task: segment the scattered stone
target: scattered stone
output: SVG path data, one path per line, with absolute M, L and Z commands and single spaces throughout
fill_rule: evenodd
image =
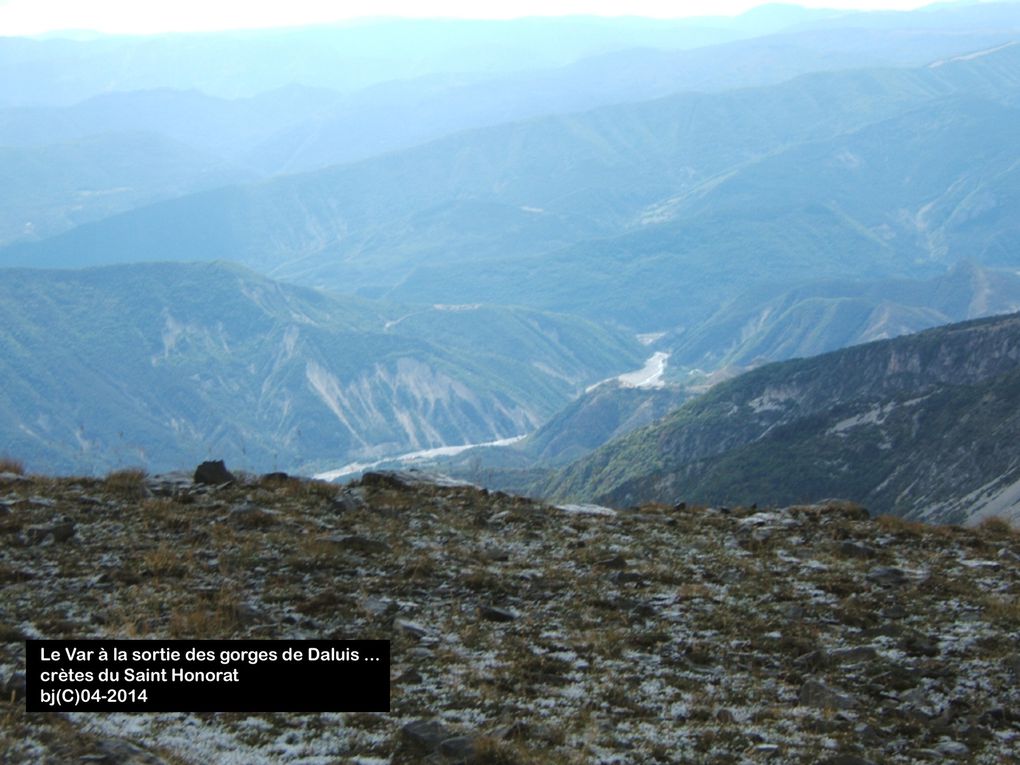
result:
M 401 728 L 401 735 L 403 740 L 410 748 L 418 753 L 429 754 L 435 752 L 444 741 L 452 738 L 451 732 L 437 720 L 418 719 L 405 725 Z
M 112 738 L 102 740 L 99 744 L 99 753 L 105 758 L 101 761 L 106 765 L 169 765 L 168 761 L 151 752 L 125 740 Z
M 997 556 L 999 559 L 1014 563 L 1020 563 L 1020 555 L 1008 548 L 1003 548 L 998 551 Z
M 825 651 L 819 650 L 814 650 L 797 657 L 794 661 L 794 665 L 802 669 L 811 671 L 823 669 L 830 664 L 830 657 Z
M 910 632 L 901 638 L 900 643 L 900 648 L 908 654 L 914 656 L 919 656 L 932 657 L 937 656 L 940 652 L 937 641 L 931 638 L 915 632 Z
M 366 506 L 363 496 L 360 491 L 349 488 L 345 488 L 331 502 L 331 509 L 337 512 L 353 512 L 362 509 Z
M 858 646 L 834 650 L 829 652 L 829 656 L 835 663 L 857 663 L 873 661 L 878 655 L 876 649 L 869 646 Z
M 736 720 L 732 712 L 725 708 L 721 708 L 716 712 L 715 717 L 716 721 L 723 724 L 734 724 Z
M 25 537 L 27 544 L 32 545 L 40 544 L 50 542 L 58 544 L 66 542 L 75 536 L 75 524 L 71 521 L 65 521 L 51 525 L 46 525 L 32 526 L 25 529 Z
M 802 605 L 793 602 L 789 603 L 786 603 L 779 607 L 779 611 L 783 616 L 785 618 L 790 621 L 797 621 L 801 619 L 806 615 L 806 611 Z
M 1015 653 L 1006 657 L 1003 661 L 1004 667 L 1018 680 L 1020 680 L 1020 653 Z
M 870 747 L 874 747 L 882 742 L 882 737 L 875 728 L 868 724 L 862 722 L 854 726 L 854 732 L 862 745 Z
M 387 553 L 390 549 L 389 545 L 384 542 L 361 535 L 350 535 L 346 536 L 331 536 L 326 538 L 326 541 L 332 542 L 352 551 L 369 555 Z
M 416 669 L 410 668 L 399 676 L 396 681 L 399 684 L 416 685 L 422 683 L 423 677 Z
M 871 569 L 866 576 L 868 580 L 881 586 L 888 587 L 898 587 L 907 583 L 908 579 L 906 572 L 899 568 L 886 566 L 880 566 Z
M 492 562 L 506 562 L 510 560 L 510 554 L 506 549 L 489 547 L 482 550 L 479 556 L 484 560 Z
M 475 757 L 476 749 L 476 738 L 468 736 L 456 736 L 443 740 L 440 744 L 438 748 L 439 753 L 450 761 L 457 763 L 470 761 Z
M 610 575 L 610 580 L 617 584 L 636 583 L 642 583 L 645 579 L 640 573 L 634 572 L 619 571 Z
M 56 524 L 51 527 L 50 532 L 55 543 L 62 543 L 70 540 L 75 534 L 76 527 L 73 521 L 68 520 L 64 522 Z
M 527 737 L 531 728 L 525 721 L 516 721 L 512 723 L 498 727 L 491 732 L 491 737 L 498 740 L 520 740 Z
M 462 488 L 340 487 L 292 481 L 279 487 L 261 481 L 216 487 L 192 483 L 189 475 L 179 482 L 163 480 L 167 497 L 141 512 L 96 480 L 45 480 L 0 491 L 0 541 L 8 541 L 0 561 L 2 670 L 18 668 L 23 638 L 109 635 L 130 627 L 147 636 L 169 629 L 203 630 L 212 638 L 326 637 L 393 638 L 394 713 L 350 716 L 341 746 L 325 749 L 331 726 L 308 725 L 261 732 L 261 719 L 233 726 L 234 718 L 197 717 L 219 740 L 241 740 L 253 762 L 279 757 L 279 750 L 327 753 L 338 762 L 390 758 L 394 763 L 444 765 L 483 758 L 511 762 L 521 738 L 536 762 L 569 759 L 577 742 L 591 740 L 590 756 L 622 764 L 676 760 L 689 742 L 704 762 L 804 761 L 844 765 L 919 762 L 1011 761 L 1018 722 L 1014 695 L 1020 668 L 1009 606 L 1018 568 L 995 553 L 1011 540 L 983 529 L 935 529 L 918 524 L 897 535 L 884 523 L 847 523 L 825 510 L 782 513 L 736 508 L 728 515 L 647 507 L 611 518 L 561 514 L 540 503 Z M 170 743 L 158 755 L 183 761 L 202 758 L 184 742 L 193 720 L 169 715 L 158 722 Z M 28 527 L 52 528 L 64 513 L 79 526 L 71 544 L 23 545 Z M 50 761 L 113 762 L 96 748 L 97 730 L 91 727 L 72 749 L 50 750 Z M 173 560 L 180 550 L 184 573 L 154 596 L 147 568 Z M 32 740 L 81 733 L 68 725 L 55 732 L 43 716 L 27 720 Z M 758 530 L 774 531 L 768 556 L 739 547 Z M 277 519 L 270 533 L 242 533 L 237 529 L 264 511 Z M 670 736 L 684 720 L 697 738 L 673 749 Z M 1000 561 L 998 568 L 960 565 L 966 555 Z M 909 586 L 921 571 L 933 571 L 932 586 Z M 83 493 L 103 492 L 98 502 L 81 501 Z M 785 715 L 775 704 L 806 706 Z M 664 688 L 683 690 L 664 703 Z M 879 551 L 867 556 L 845 542 Z M 640 724 L 617 724 L 631 714 Z M 710 698 L 696 690 L 712 685 Z
M 899 603 L 895 603 L 881 610 L 881 614 L 884 619 L 895 620 L 899 620 L 905 618 L 908 614 L 907 610 Z
M 175 497 L 183 494 L 190 490 L 194 484 L 193 476 L 184 471 L 175 471 L 168 473 L 145 477 L 145 485 L 148 491 L 154 496 Z
M 829 686 L 817 679 L 809 679 L 802 686 L 799 693 L 799 702 L 801 706 L 806 706 L 825 709 L 854 709 L 859 705 L 857 700 L 852 696 Z
M 2 697 L 5 701 L 13 699 L 13 701 L 18 702 L 24 700 L 26 692 L 26 677 L 24 672 L 17 671 L 8 676 L 2 687 L 3 696 Z
M 231 508 L 226 519 L 236 526 L 252 529 L 269 526 L 277 522 L 277 512 L 266 509 L 250 503 L 246 503 Z
M 414 622 L 403 620 L 396 620 L 394 626 L 402 632 L 412 637 L 419 639 L 428 635 L 429 631 L 424 627 Z
M 196 469 L 192 480 L 196 483 L 210 485 L 220 485 L 235 482 L 236 478 L 225 466 L 224 460 L 207 461 L 200 464 Z
M 391 600 L 369 597 L 361 601 L 361 607 L 367 612 L 376 616 L 394 614 L 399 610 L 399 606 Z
M 845 557 L 864 559 L 874 558 L 877 554 L 877 550 L 866 544 L 845 540 L 840 544 L 838 549 L 839 553 Z
M 509 622 L 517 619 L 518 615 L 509 610 L 487 605 L 481 605 L 478 610 L 479 616 L 487 621 L 500 622 Z
M 875 765 L 872 761 L 854 754 L 844 753 L 846 754 L 839 754 L 829 758 L 820 761 L 817 765 Z
M 944 755 L 952 757 L 967 757 L 970 753 L 969 747 L 960 742 L 950 740 L 946 740 L 939 743 L 936 747 L 936 751 Z

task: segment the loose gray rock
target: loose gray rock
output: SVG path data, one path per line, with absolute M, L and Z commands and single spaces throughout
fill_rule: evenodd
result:
M 868 580 L 881 586 L 896 587 L 906 584 L 908 580 L 907 574 L 900 568 L 884 566 L 879 566 L 870 570 L 867 575 Z
M 104 759 L 100 760 L 106 765 L 168 765 L 166 760 L 132 743 L 119 739 L 103 739 L 98 745 L 99 755 Z
M 479 616 L 487 621 L 500 622 L 509 622 L 517 619 L 518 615 L 509 610 L 487 605 L 481 605 L 478 610 Z
M 847 557 L 862 559 L 874 558 L 878 552 L 873 548 L 864 544 L 846 540 L 841 543 L 838 549 L 840 554 Z
M 618 584 L 635 583 L 642 583 L 645 578 L 639 573 L 633 572 L 620 571 L 610 575 L 610 578 L 613 582 Z
M 910 632 L 903 636 L 900 641 L 900 648 L 910 655 L 915 656 L 936 657 L 940 652 L 937 641 L 927 636 L 914 632 Z
M 519 720 L 509 724 L 501 726 L 493 730 L 490 735 L 495 739 L 504 740 L 520 740 L 526 738 L 531 728 L 526 722 Z
M 185 493 L 194 486 L 193 476 L 184 471 L 176 471 L 147 477 L 145 481 L 146 488 L 155 496 L 173 497 Z
M 819 762 L 818 765 L 876 765 L 871 761 L 854 754 L 839 754 Z
M 46 542 L 61 543 L 69 541 L 75 534 L 75 524 L 71 521 L 65 521 L 58 524 L 34 526 L 30 527 L 25 530 L 25 539 L 28 545 L 41 544 Z
M 428 630 L 424 627 L 411 621 L 401 620 L 397 620 L 395 623 L 395 627 L 402 632 L 412 637 L 420 639 L 428 635 Z
M 223 460 L 217 461 L 207 461 L 200 464 L 196 469 L 193 478 L 194 482 L 209 485 L 219 485 L 236 481 L 236 477 L 226 468 Z
M 1001 548 L 997 554 L 997 557 L 1002 560 L 1015 563 L 1020 563 L 1020 555 L 1007 548 Z
M 809 679 L 802 686 L 799 695 L 799 702 L 801 706 L 806 706 L 825 709 L 855 709 L 858 705 L 858 701 L 853 697 L 827 685 L 818 679 Z
M 352 512 L 364 508 L 366 504 L 361 493 L 350 489 L 345 489 L 336 496 L 331 502 L 331 509 L 337 512 Z
M 953 741 L 943 741 L 935 748 L 939 753 L 951 757 L 967 757 L 970 753 L 970 748 L 961 742 Z
M 1016 653 L 1008 656 L 1003 660 L 1004 667 L 1016 678 L 1020 681 L 1020 653 Z
M 848 648 L 832 650 L 829 654 L 830 658 L 837 663 L 856 663 L 872 661 L 877 657 L 877 651 L 873 648 L 869 646 L 857 646 Z
M 8 700 L 12 698 L 16 702 L 24 700 L 26 693 L 26 677 L 24 672 L 14 672 L 5 681 L 2 688 L 4 700 Z
M 327 539 L 355 552 L 367 554 L 381 554 L 389 551 L 389 546 L 384 542 L 360 535 L 352 535 L 348 536 L 332 536 Z
M 468 736 L 457 736 L 443 740 L 440 744 L 438 748 L 440 754 L 452 762 L 467 762 L 474 759 L 476 751 L 476 738 Z
M 401 735 L 404 742 L 412 749 L 423 754 L 428 754 L 436 751 L 443 742 L 451 738 L 451 732 L 437 720 L 420 719 L 411 722 L 401 727 Z

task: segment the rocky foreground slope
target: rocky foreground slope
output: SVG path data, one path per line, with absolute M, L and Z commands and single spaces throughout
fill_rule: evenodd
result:
M 0 761 L 16 763 L 149 763 L 272 762 L 301 763 L 826 763 L 1010 762 L 1020 749 L 1020 607 L 1020 535 L 999 521 L 968 529 L 870 517 L 862 508 L 843 502 L 777 509 L 649 506 L 623 511 L 589 507 L 564 508 L 408 474 L 371 473 L 349 488 L 276 476 L 212 485 L 194 484 L 190 477 L 115 473 L 104 480 L 26 477 L 0 472 L 0 583 Z M 113 714 L 27 715 L 24 710 L 24 642 L 26 637 L 379 638 L 392 640 L 391 714 Z

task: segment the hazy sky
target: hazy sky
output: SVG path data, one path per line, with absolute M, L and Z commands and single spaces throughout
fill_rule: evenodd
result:
M 761 3 L 748 0 L 487 0 L 366 0 L 357 3 L 339 0 L 0 0 L 0 35 L 24 35 L 62 29 L 89 29 L 112 33 L 149 33 L 165 31 L 186 31 L 295 25 L 334 21 L 361 16 L 416 16 L 486 18 L 506 18 L 518 16 L 584 14 L 672 17 L 738 13 Z M 818 7 L 907 9 L 926 5 L 929 0 L 803 0 L 800 5 Z

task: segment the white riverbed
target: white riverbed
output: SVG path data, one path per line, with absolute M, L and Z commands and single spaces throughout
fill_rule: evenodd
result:
M 445 456 L 453 456 L 472 448 L 480 447 L 507 446 L 526 438 L 525 434 L 513 437 L 486 442 L 460 445 L 439 447 L 417 451 L 400 455 L 389 456 L 372 462 L 354 462 L 337 469 L 315 474 L 314 478 L 327 481 L 332 481 L 342 477 L 374 469 L 382 465 L 396 462 L 401 464 L 412 463 L 419 460 Z

